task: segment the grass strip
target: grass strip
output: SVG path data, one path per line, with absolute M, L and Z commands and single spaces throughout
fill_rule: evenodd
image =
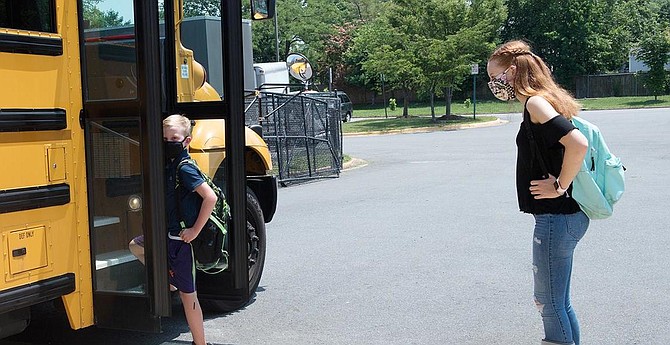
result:
M 455 127 L 467 124 L 487 122 L 496 120 L 497 118 L 493 116 L 477 116 L 476 118 L 459 116 L 452 115 L 448 117 L 440 117 L 437 121 L 433 122 L 431 117 L 422 117 L 412 116 L 407 118 L 397 117 L 386 119 L 373 119 L 344 123 L 343 126 L 343 133 L 347 134 L 358 133 L 365 133 L 376 132 L 381 133 L 399 131 L 409 129 L 425 128 L 430 129 L 445 129 L 451 127 Z
M 584 110 L 601 110 L 664 107 L 670 107 L 670 95 L 660 96 L 655 100 L 653 96 L 635 97 L 616 97 L 600 98 L 578 99 L 577 101 L 582 104 Z M 517 101 L 508 102 L 492 101 L 482 101 L 477 103 L 476 108 L 476 114 L 490 114 L 521 113 L 523 106 Z M 394 118 L 401 116 L 403 109 L 401 105 L 393 111 L 387 108 L 385 112 L 382 104 L 376 105 L 356 105 L 354 111 L 354 117 L 363 118 Z M 409 116 L 431 116 L 431 111 L 429 104 L 423 103 L 411 103 L 408 109 Z M 467 107 L 462 103 L 452 103 L 451 110 L 451 114 L 468 116 L 473 114 L 473 105 L 471 104 Z M 435 110 L 436 116 L 440 116 L 446 113 L 446 109 L 444 101 L 440 102 L 436 102 Z

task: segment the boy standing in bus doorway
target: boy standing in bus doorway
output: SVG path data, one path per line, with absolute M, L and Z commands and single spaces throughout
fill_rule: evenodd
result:
M 207 221 L 215 206 L 218 197 L 203 179 L 195 167 L 190 164 L 183 164 L 178 172 L 177 168 L 180 162 L 189 158 L 188 149 L 191 139 L 192 124 L 187 117 L 177 114 L 169 116 L 163 120 L 163 133 L 166 170 L 166 208 L 167 218 L 169 279 L 171 290 L 175 287 L 179 292 L 188 325 L 193 337 L 193 345 L 206 345 L 202 311 L 197 296 L 195 282 L 195 264 L 190 242 L 196 238 Z M 143 236 L 139 236 L 131 241 L 130 246 L 131 251 L 144 263 Z M 184 228 L 180 225 L 182 221 L 186 224 L 194 224 L 189 228 Z M 180 188 L 176 189 L 176 179 L 179 173 Z

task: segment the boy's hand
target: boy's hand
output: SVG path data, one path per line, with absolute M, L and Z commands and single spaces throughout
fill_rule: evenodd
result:
M 198 236 L 200 231 L 197 231 L 193 228 L 187 228 L 183 230 L 182 230 L 179 235 L 182 240 L 186 243 L 190 243 L 193 240 Z

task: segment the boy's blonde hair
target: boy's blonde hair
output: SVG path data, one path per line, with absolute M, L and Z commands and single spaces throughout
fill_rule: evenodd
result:
M 163 128 L 177 128 L 182 130 L 182 134 L 186 137 L 191 136 L 192 130 L 192 125 L 191 120 L 184 116 L 180 114 L 174 114 L 165 118 L 162 123 Z

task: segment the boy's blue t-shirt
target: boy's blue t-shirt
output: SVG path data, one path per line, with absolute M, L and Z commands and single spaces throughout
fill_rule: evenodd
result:
M 175 191 L 177 168 L 178 164 L 183 160 L 191 158 L 187 150 L 183 150 L 180 157 L 166 163 L 166 202 L 167 222 L 168 232 L 174 236 L 178 236 L 181 230 L 180 221 L 183 219 L 187 227 L 193 226 L 198 216 L 202 202 L 200 195 L 193 191 L 204 182 L 196 167 L 191 164 L 183 164 L 179 172 L 180 188 Z M 177 209 L 177 204 L 176 197 L 180 197 L 179 201 L 180 210 Z

